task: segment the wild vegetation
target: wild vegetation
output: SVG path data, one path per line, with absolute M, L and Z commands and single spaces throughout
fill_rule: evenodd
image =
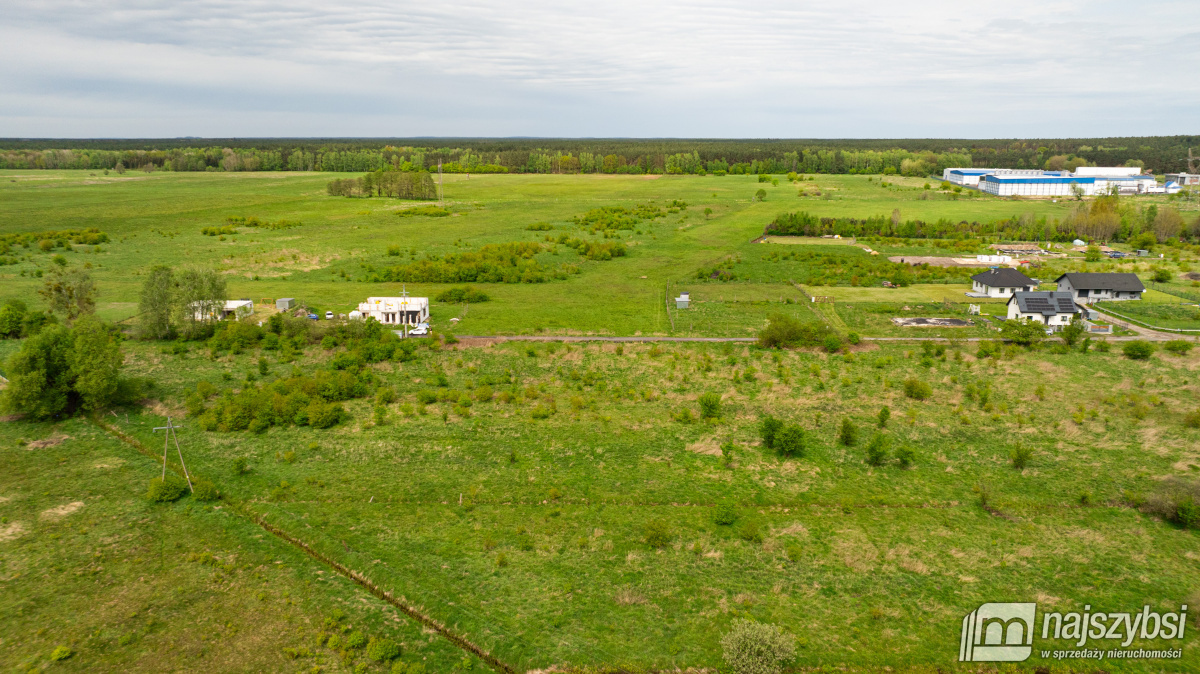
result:
M 1073 204 L 919 199 L 922 181 L 896 177 L 896 190 L 856 175 L 811 180 L 840 198 L 806 202 L 792 186 L 737 177 L 470 176 L 447 181 L 446 216 L 396 218 L 397 203 L 379 196 L 349 200 L 324 193 L 327 176 L 238 177 L 164 174 L 81 187 L 92 176 L 46 172 L 53 191 L 26 177 L 0 184 L 0 217 L 12 231 L 100 230 L 109 242 L 20 252 L 20 263 L 0 268 L 0 346 L 8 419 L 0 425 L 0 629 L 0 661 L 21 668 L 466 672 L 486 667 L 482 655 L 521 671 L 808 670 L 955 669 L 963 616 L 986 601 L 1027 598 L 1063 610 L 1173 610 L 1196 603 L 1197 468 L 1200 464 L 1199 352 L 1190 336 L 1145 345 L 1003 323 L 1004 303 L 965 297 L 962 279 L 911 276 L 908 286 L 885 288 L 890 256 L 981 253 L 994 234 L 952 240 L 891 237 L 754 242 L 780 209 L 860 219 L 900 209 L 923 221 L 1069 217 Z M 274 298 L 292 297 L 342 313 L 368 296 L 403 292 L 432 298 L 433 336 L 403 339 L 379 323 L 317 320 L 275 311 Z M 1184 300 L 1196 252 L 1179 240 L 1153 244 L 1164 258 L 1088 261 L 1080 251 L 1042 261 L 1038 277 L 1088 269 L 1170 273 L 1148 291 L 1145 306 Z M 373 279 L 393 269 L 451 274 L 485 264 L 546 274 L 547 283 Z M 743 342 L 547 342 L 468 337 L 518 333 L 741 337 Z M 257 312 L 243 321 L 212 321 L 195 308 L 250 296 Z M 238 227 L 222 241 L 199 230 L 227 224 L 230 212 L 262 222 L 304 221 L 303 228 Z M 895 316 L 961 316 L 970 328 L 905 328 L 890 321 Z M 171 446 L 166 480 L 159 462 L 167 416 L 177 425 L 188 477 Z M 1163 662 L 1109 659 L 1104 671 L 1158 672 Z M 697 280 L 694 270 L 714 267 L 737 275 L 734 281 Z M 187 200 L 210 186 L 224 195 L 218 207 Z M 936 339 L 888 342 L 867 338 L 914 334 Z M 1073 648 L 1074 641 L 1038 640 L 1045 648 Z M 691 290 L 691 307 L 675 308 L 681 290 Z M 1037 653 L 1031 667 L 1056 667 Z

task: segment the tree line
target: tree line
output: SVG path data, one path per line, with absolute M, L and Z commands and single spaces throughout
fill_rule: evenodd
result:
M 1112 166 L 1136 162 L 1155 173 L 1187 171 L 1188 147 L 1200 151 L 1200 135 L 1117 138 L 993 140 L 941 139 L 734 140 L 644 139 L 216 139 L 199 148 L 195 139 L 123 140 L 0 140 L 0 169 L 78 169 L 200 171 L 254 171 L 269 170 L 367 172 L 389 167 L 399 170 L 435 170 L 440 159 L 446 172 L 505 173 L 742 173 L 896 173 L 922 176 L 952 166 L 1007 168 L 1042 168 L 1086 164 Z
M 360 178 L 336 179 L 327 184 L 327 193 L 332 196 L 360 197 L 381 196 L 404 199 L 425 200 L 437 199 L 437 190 L 430 173 L 425 171 L 411 172 L 388 170 L 378 170 L 366 174 Z
M 865 218 L 821 217 L 803 211 L 779 214 L 764 228 L 764 235 L 799 236 L 833 236 L 853 237 L 874 236 L 900 238 L 958 239 L 1003 238 L 1009 240 L 1069 242 L 1079 238 L 1090 241 L 1121 242 L 1139 241 L 1144 245 L 1174 241 L 1200 242 L 1200 216 L 1189 221 L 1174 207 L 1144 206 L 1121 201 L 1117 196 L 1108 196 L 1077 204 L 1064 220 L 1037 218 L 1028 213 L 985 223 L 940 219 L 936 221 L 902 220 L 897 209 L 892 214 Z

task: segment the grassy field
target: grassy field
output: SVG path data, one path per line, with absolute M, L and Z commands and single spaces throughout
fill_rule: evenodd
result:
M 788 209 L 860 217 L 901 210 L 905 217 L 985 220 L 1025 213 L 1061 218 L 1069 204 L 976 197 L 919 199 L 924 181 L 905 179 L 890 187 L 852 175 L 775 186 L 746 177 L 447 176 L 447 217 L 397 217 L 406 202 L 326 197 L 326 175 L 0 172 L 0 234 L 98 227 L 111 242 L 65 249 L 16 248 L 17 264 L 0 267 L 0 301 L 17 297 L 33 304 L 54 255 L 93 272 L 101 293 L 97 313 L 117 321 L 135 314 L 141 280 L 152 264 L 216 266 L 226 273 L 233 297 L 295 297 L 343 313 L 369 295 L 396 295 L 402 285 L 364 280 L 386 266 L 503 243 L 569 236 L 612 241 L 581 229 L 573 219 L 601 206 L 655 205 L 667 214 L 618 233 L 629 255 L 600 262 L 548 241 L 539 263 L 578 266 L 579 273 L 543 283 L 479 284 L 493 300 L 469 306 L 433 303 L 433 325 L 460 335 L 581 334 L 751 337 L 777 312 L 866 336 L 937 336 L 945 343 L 864 342 L 838 355 L 815 349 L 769 351 L 744 343 L 545 343 L 487 340 L 422 344 L 411 358 L 366 365 L 374 389 L 398 394 L 377 417 L 371 396 L 344 402 L 349 418 L 327 430 L 287 424 L 264 431 L 206 431 L 186 402 L 199 385 L 216 389 L 207 407 L 236 392 L 335 366 L 345 347 L 310 345 L 291 363 L 253 344 L 236 354 L 195 342 L 124 342 L 126 373 L 156 382 L 150 398 L 102 419 L 36 423 L 8 416 L 0 424 L 0 669 L 386 672 L 389 666 L 323 639 L 357 632 L 403 644 L 402 662 L 424 664 L 428 673 L 477 671 L 487 666 L 337 573 L 329 561 L 349 568 L 519 671 L 716 671 L 722 667 L 720 637 L 739 616 L 774 623 L 795 635 L 800 650 L 789 671 L 997 671 L 989 665 L 957 663 L 961 619 L 984 602 L 1036 600 L 1040 611 L 1174 611 L 1200 603 L 1197 533 L 1138 510 L 1173 480 L 1194 481 L 1200 466 L 1200 433 L 1186 417 L 1200 406 L 1200 350 L 1131 361 L 1119 350 L 1003 347 L 993 358 L 959 337 L 994 337 L 979 321 L 971 328 L 898 328 L 892 316 L 966 317 L 968 303 L 998 315 L 1002 302 L 967 298 L 961 278 L 927 278 L 898 289 L 862 284 L 888 253 L 946 255 L 934 242 L 865 243 L 882 255 L 826 239 L 801 245 L 751 243 L 775 214 Z M 161 447 L 165 417 L 184 421 L 180 439 L 192 472 L 220 489 L 222 500 L 153 505 L 143 495 L 161 465 L 138 449 Z M 1185 640 L 1135 639 L 1130 647 L 1182 647 L 1180 661 L 1109 659 L 1084 667 L 1035 654 L 1019 671 L 1200 672 L 1192 620 Z M 1065 271 L 1184 269 L 1190 259 L 1090 263 L 1055 257 L 1031 273 L 1046 281 Z M 764 446 L 757 429 L 768 413 L 805 429 L 805 455 L 787 458 Z M 232 215 L 301 222 L 299 226 L 204 236 Z M 699 421 L 699 397 L 710 392 L 721 397 L 717 417 Z M 877 436 L 888 446 L 887 460 L 871 465 L 866 452 Z M 449 284 L 407 283 L 410 294 L 435 296 Z M 311 547 L 311 557 L 260 525 L 260 520 Z M 1139 310 L 1180 300 L 1153 290 Z M 1073 642 L 1037 638 L 1036 649 L 1073 649 Z M 677 311 L 671 297 L 689 290 L 692 308 Z M 733 508 L 733 524 L 717 524 L 718 505 Z M 0 360 L 19 349 L 18 340 L 0 340 Z M 911 398 L 912 382 L 930 386 L 928 399 Z M 812 285 L 813 277 L 849 279 L 838 285 Z M 816 184 L 823 196 L 797 196 Z M 710 280 L 713 268 L 735 279 Z
M 924 361 L 908 347 L 869 348 L 844 357 L 800 352 L 775 354 L 739 346 L 524 346 L 506 345 L 419 353 L 417 361 L 376 367 L 377 375 L 401 394 L 382 426 L 371 422 L 367 403 L 349 404 L 354 420 L 330 431 L 276 427 L 264 435 L 186 430 L 182 436 L 192 471 L 219 483 L 229 510 L 244 507 L 427 609 L 518 668 L 619 663 L 635 667 L 718 666 L 718 636 L 736 615 L 780 624 L 802 638 L 798 666 L 867 669 L 889 665 L 954 666 L 961 617 L 985 600 L 1025 599 L 1056 608 L 1169 606 L 1194 600 L 1200 576 L 1192 558 L 1197 535 L 1144 516 L 1126 505 L 1130 494 L 1152 494 L 1164 476 L 1189 476 L 1200 464 L 1200 432 L 1183 427 L 1182 414 L 1196 405 L 1198 356 L 1160 356 L 1143 364 L 1111 354 L 1016 353 L 997 361 L 954 350 Z M 94 554 L 106 533 L 47 530 L 34 513 L 57 504 L 110 493 L 112 475 L 123 476 L 121 492 L 81 511 L 76 527 L 115 527 L 124 518 L 171 528 L 183 545 L 160 582 L 171 582 L 186 552 L 258 543 L 261 555 L 284 558 L 295 585 L 315 573 L 237 520 L 211 533 L 228 516 L 199 504 L 155 508 L 138 500 L 138 487 L 153 475 L 154 463 L 84 423 L 53 425 L 5 424 L 4 512 L 29 533 L 3 544 L 9 577 L 51 552 L 38 543 L 58 531 L 81 561 Z M 201 380 L 226 389 L 254 367 L 258 352 L 210 359 L 196 352 L 168 357 L 151 345 L 130 345 L 129 369 L 161 382 L 161 408 L 109 419 L 114 426 L 152 447 L 162 439 L 149 431 Z M 22 640 L 7 647 L 26 659 L 62 640 L 77 644 L 80 665 L 111 657 L 83 635 L 126 630 L 105 614 L 93 625 L 45 630 L 36 647 Z M 476 402 L 467 417 L 435 403 L 418 414 L 414 395 L 440 372 L 449 388 L 469 395 L 486 385 L 518 393 L 513 402 Z M 761 413 L 772 413 L 807 428 L 812 444 L 806 457 L 786 460 L 760 446 L 755 431 Z M 8 582 L 3 601 L 30 608 L 10 613 L 6 633 L 31 631 L 29 619 L 63 612 L 61 604 L 36 610 L 27 585 Z M 913 467 L 866 465 L 865 445 L 876 432 L 917 451 Z M 721 418 L 714 423 L 677 423 L 671 416 L 709 390 L 722 394 Z M 906 377 L 935 383 L 938 391 L 928 403 L 906 399 L 900 388 Z M 32 451 L 13 444 L 17 435 L 33 440 L 64 434 L 73 438 L 52 450 Z M 671 541 L 659 549 L 646 544 L 643 531 L 652 519 L 667 522 Z M 319 585 L 284 591 L 312 602 L 311 621 L 329 603 Z M 731 527 L 713 523 L 713 504 L 727 500 L 737 504 L 740 519 Z M 147 559 L 156 529 L 147 525 L 128 543 Z M 1029 467 L 1014 471 L 1007 456 L 1018 444 L 1034 450 Z M 861 429 L 855 445 L 839 444 L 836 431 L 846 417 Z M 1158 666 L 1132 661 L 1106 664 L 1122 671 L 1159 671 Z M 45 496 L 45 470 L 33 460 L 63 471 Z M 531 411 L 552 401 L 558 411 L 545 420 L 530 419 Z M 887 428 L 879 431 L 875 416 L 883 404 L 893 411 Z M 308 370 L 328 356 L 317 349 L 298 364 Z M 237 477 L 230 467 L 242 457 L 252 470 Z M 977 505 L 981 484 L 996 515 Z M 56 590 L 66 596 L 90 591 L 85 584 Z M 57 561 L 68 572 L 85 562 Z M 274 365 L 269 380 L 292 366 Z M 414 639 L 397 624 L 398 640 Z
M 687 202 L 687 208 L 621 233 L 630 255 L 608 262 L 588 261 L 566 248 L 541 256 L 547 264 L 575 264 L 581 271 L 565 280 L 541 284 L 483 284 L 495 301 L 473 307 L 455 329 L 466 334 L 522 333 L 669 334 L 672 327 L 663 302 L 667 285 L 703 294 L 711 285 L 802 282 L 812 264 L 793 261 L 762 262 L 764 251 L 794 247 L 749 244 L 778 212 L 803 209 L 824 215 L 871 216 L 900 210 L 905 218 L 986 220 L 1029 213 L 1037 216 L 1064 217 L 1069 206 L 1044 202 L 1014 202 L 989 198 L 920 200 L 922 182 L 906 179 L 888 189 L 859 176 L 821 176 L 816 182 L 834 198 L 799 197 L 791 184 L 758 184 L 753 177 L 611 176 L 447 176 L 445 189 L 451 218 L 397 218 L 395 212 L 411 205 L 385 199 L 349 199 L 324 195 L 329 175 L 299 173 L 91 175 L 86 172 L 0 172 L 0 232 L 16 233 L 96 227 L 113 239 L 100 247 L 77 245 L 71 251 L 19 249 L 20 263 L 0 268 L 0 299 L 16 297 L 34 301 L 42 280 L 33 274 L 51 268 L 51 255 L 62 254 L 70 265 L 90 266 L 100 289 L 98 313 L 116 321 L 134 316 L 142 275 L 154 264 L 218 265 L 228 276 L 231 296 L 255 299 L 295 296 L 317 307 L 346 313 L 366 296 L 397 294 L 400 284 L 363 282 L 367 270 L 409 260 L 409 253 L 445 255 L 493 243 L 542 240 L 547 235 L 578 234 L 572 219 L 596 207 Z M 229 216 L 298 221 L 299 227 L 277 230 L 243 229 L 222 239 L 201 234 L 203 227 L 220 227 Z M 740 282 L 696 281 L 697 270 L 732 260 Z M 738 335 L 759 316 L 754 312 L 743 321 L 695 320 L 715 335 Z M 462 307 L 434 305 L 432 319 L 443 328 Z M 851 247 L 828 242 L 804 249 L 835 248 L 839 255 L 867 255 Z M 437 295 L 437 284 L 409 283 L 409 292 L 419 295 Z M 769 192 L 765 202 L 752 201 L 753 193 L 762 186 Z M 537 221 L 556 228 L 548 232 L 524 229 Z M 387 247 L 398 246 L 405 254 L 389 258 Z

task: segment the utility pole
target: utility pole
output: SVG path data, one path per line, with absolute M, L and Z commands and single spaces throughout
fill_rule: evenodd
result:
M 164 483 L 167 464 L 168 446 L 171 439 L 174 439 L 177 449 L 179 459 L 189 486 L 189 490 L 194 494 L 194 488 L 190 479 L 190 475 L 183 460 L 182 454 L 175 430 L 181 428 L 173 425 L 170 417 L 167 417 L 167 425 L 163 427 L 156 427 L 151 430 L 155 432 L 162 430 L 166 431 L 164 441 L 164 449 L 162 479 Z

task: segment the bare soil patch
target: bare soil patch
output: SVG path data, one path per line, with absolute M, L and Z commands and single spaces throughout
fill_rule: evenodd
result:
M 20 536 L 24 533 L 25 529 L 24 525 L 20 522 L 13 522 L 7 525 L 0 525 L 0 542 L 11 540 Z
M 48 509 L 40 513 L 40 517 L 45 520 L 56 521 L 61 519 L 83 508 L 85 504 L 81 501 L 77 501 L 71 503 L 65 504 Z
M 59 445 L 64 441 L 71 438 L 69 435 L 57 434 L 44 439 L 31 442 L 27 446 L 27 450 L 47 448 Z
M 974 324 L 969 320 L 954 318 L 932 317 L 894 317 L 890 320 L 895 324 L 902 327 L 972 327 Z

